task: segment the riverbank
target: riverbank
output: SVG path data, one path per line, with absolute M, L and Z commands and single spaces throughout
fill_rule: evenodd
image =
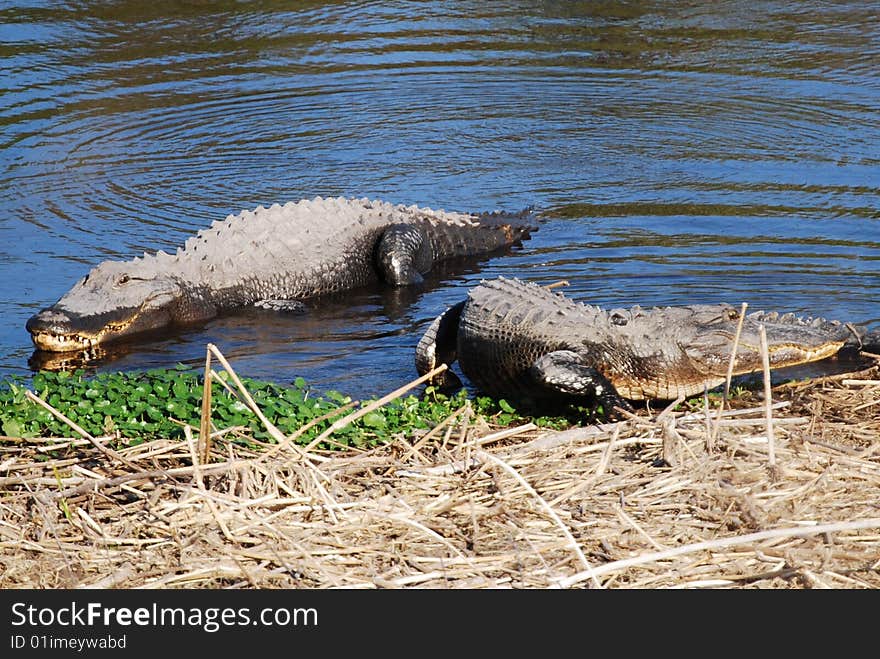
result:
M 197 429 L 186 426 L 183 440 L 159 439 L 114 449 L 96 437 L 3 439 L 0 448 L 0 587 L 209 588 L 377 588 L 714 587 L 785 588 L 880 588 L 880 417 L 880 370 L 876 366 L 860 372 L 774 388 L 770 407 L 757 400 L 719 414 L 714 401 L 706 411 L 695 400 L 678 410 L 642 410 L 620 422 L 551 431 L 526 422 L 506 428 L 490 423 L 466 402 L 434 426 L 404 434 L 383 445 L 325 450 L 297 444 L 287 432 L 270 441 L 239 442 L 222 426 L 211 433 L 211 444 L 199 444 Z

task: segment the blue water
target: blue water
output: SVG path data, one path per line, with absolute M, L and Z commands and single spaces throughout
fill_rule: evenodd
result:
M 382 393 L 414 378 L 413 347 L 430 320 L 481 279 L 505 274 L 546 283 L 567 279 L 567 294 L 596 304 L 618 306 L 727 301 L 876 324 L 880 318 L 880 7 L 877 2 L 385 2 L 61 2 L 12 0 L 0 6 L 0 375 L 30 373 L 33 349 L 23 325 L 30 315 L 55 301 L 90 267 L 105 258 L 127 259 L 145 250 L 172 249 L 201 227 L 242 209 L 320 195 L 364 196 L 462 211 L 536 207 L 546 221 L 522 249 L 440 274 L 416 291 L 359 290 L 342 300 L 314 301 L 302 317 L 249 311 L 117 349 L 91 365 L 100 370 L 121 370 L 203 362 L 206 342 L 215 342 L 240 373 L 284 382 L 301 375 L 314 385 L 363 395 Z

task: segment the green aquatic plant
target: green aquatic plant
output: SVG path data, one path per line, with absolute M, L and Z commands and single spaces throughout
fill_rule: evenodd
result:
M 28 384 L 23 378 L 9 378 L 0 382 L 0 429 L 3 435 L 23 438 L 43 436 L 68 437 L 74 433 L 66 423 L 56 418 L 50 411 L 28 399 L 25 393 L 27 388 L 90 434 L 97 436 L 116 436 L 118 445 L 131 445 L 155 438 L 184 438 L 184 424 L 199 428 L 204 383 L 200 373 L 182 364 L 172 369 L 158 369 L 140 372 L 101 373 L 90 377 L 81 370 L 70 372 L 38 372 Z M 335 431 L 332 437 L 334 445 L 370 446 L 389 441 L 396 435 L 433 427 L 463 406 L 468 399 L 466 391 L 447 396 L 428 386 L 422 396 L 410 395 L 398 398 Z M 242 377 L 243 384 L 263 413 L 281 432 L 289 434 L 320 418 L 325 418 L 296 439 L 305 445 L 351 409 L 352 398 L 334 390 L 316 396 L 301 377 L 285 385 Z M 235 435 L 234 441 L 245 443 L 273 441 L 263 424 L 233 388 L 214 381 L 211 393 L 211 420 L 217 428 L 239 427 L 244 431 Z M 532 421 L 541 426 L 558 427 L 570 425 L 570 420 L 558 417 L 529 418 L 522 415 L 506 401 L 477 397 L 469 400 L 473 413 L 501 426 Z M 229 376 L 222 370 L 218 376 L 224 380 Z

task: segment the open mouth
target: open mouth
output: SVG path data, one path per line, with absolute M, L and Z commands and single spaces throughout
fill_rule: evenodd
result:
M 773 346 L 769 349 L 769 353 L 772 359 L 780 359 L 787 365 L 794 365 L 800 363 L 804 363 L 821 360 L 836 354 L 843 347 L 844 341 L 827 343 L 816 347 L 806 347 L 794 344 Z
M 91 330 L 81 326 L 86 323 L 72 321 L 69 315 L 52 310 L 46 310 L 33 317 L 26 325 L 36 349 L 49 352 L 69 352 L 81 350 L 87 350 L 124 334 L 131 328 L 137 316 L 133 316 L 122 320 L 105 321 L 101 323 L 92 322 L 95 328 Z M 75 324 L 80 326 L 74 330 Z
M 46 332 L 36 332 L 32 334 L 32 341 L 37 348 L 41 350 L 56 352 L 63 352 L 87 349 L 99 342 L 98 337 L 79 334 L 58 334 Z

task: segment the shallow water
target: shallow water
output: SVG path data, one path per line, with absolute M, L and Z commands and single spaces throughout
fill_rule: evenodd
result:
M 111 350 L 94 367 L 113 370 L 202 363 L 206 342 L 215 342 L 242 374 L 285 382 L 301 375 L 314 385 L 364 395 L 385 392 L 415 377 L 412 349 L 431 319 L 483 277 L 516 276 L 546 283 L 567 278 L 569 295 L 607 306 L 729 301 L 868 323 L 880 323 L 880 6 L 875 2 L 373 2 L 12 1 L 0 5 L 0 374 L 29 374 L 33 349 L 23 324 L 32 313 L 52 303 L 94 264 L 106 258 L 127 259 L 145 250 L 172 249 L 199 228 L 242 209 L 320 195 L 364 196 L 454 210 L 537 208 L 547 219 L 521 250 L 438 273 L 421 289 L 401 293 L 378 288 L 357 291 L 343 299 L 314 301 L 305 315 L 244 312 Z

